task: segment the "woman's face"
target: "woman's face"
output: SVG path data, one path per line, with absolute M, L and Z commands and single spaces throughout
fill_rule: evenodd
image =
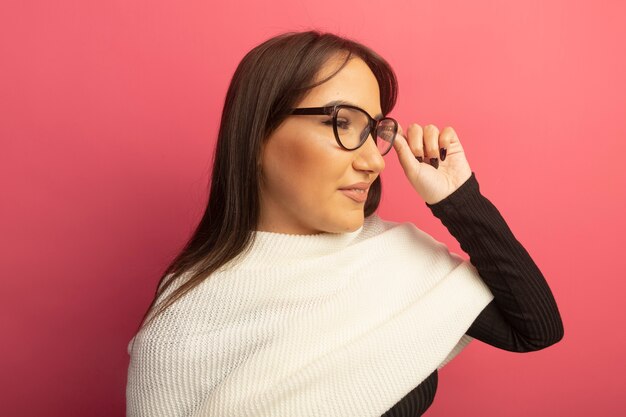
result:
M 340 147 L 334 136 L 331 116 L 321 115 L 291 115 L 269 136 L 262 149 L 261 213 L 257 230 L 291 234 L 313 234 L 323 232 L 341 233 L 353 231 L 362 226 L 364 219 L 364 202 L 356 202 L 339 189 L 360 182 L 371 184 L 385 167 L 385 162 L 371 137 L 357 150 L 349 151 Z M 343 100 L 360 107 L 374 117 L 381 114 L 379 87 L 376 78 L 364 61 L 356 57 L 350 60 L 342 70 L 329 80 L 309 91 L 308 95 L 295 107 L 322 107 L 335 100 Z M 343 61 L 332 58 L 318 73 L 318 81 L 335 71 Z

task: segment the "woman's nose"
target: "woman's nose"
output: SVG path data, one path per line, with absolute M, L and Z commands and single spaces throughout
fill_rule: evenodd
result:
M 361 147 L 354 151 L 358 154 L 353 163 L 355 168 L 361 170 L 368 170 L 377 173 L 381 172 L 385 166 L 385 161 L 371 135 Z

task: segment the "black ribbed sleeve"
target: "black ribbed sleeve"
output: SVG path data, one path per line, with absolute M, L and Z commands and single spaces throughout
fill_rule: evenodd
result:
M 562 320 L 552 293 L 543 275 L 528 253 L 516 238 L 495 206 L 481 194 L 475 175 L 472 171 L 470 178 L 451 194 L 440 202 L 426 205 L 456 239 L 495 297 L 477 317 L 466 333 L 470 336 L 501 349 L 516 352 L 524 352 L 540 350 L 561 340 L 564 332 Z M 432 404 L 437 386 L 437 370 L 383 415 L 385 417 L 418 417 Z
M 521 243 L 517 240 L 496 207 L 480 193 L 479 185 L 473 172 L 471 177 L 447 198 L 433 205 L 426 204 L 459 242 L 461 247 L 469 256 L 470 260 L 494 295 L 494 299 L 477 318 L 466 334 L 501 349 L 517 352 L 526 352 L 542 349 L 555 343 L 563 337 L 563 324 L 553 295 L 541 272 Z

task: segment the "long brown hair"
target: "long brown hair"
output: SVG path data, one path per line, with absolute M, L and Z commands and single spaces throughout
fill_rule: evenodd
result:
M 260 152 L 262 144 L 290 113 L 291 109 L 306 95 L 307 91 L 333 77 L 354 56 L 361 58 L 370 68 L 379 83 L 381 107 L 383 114 L 389 113 L 395 105 L 397 97 L 397 79 L 390 65 L 374 51 L 355 41 L 329 33 L 312 30 L 304 32 L 287 32 L 271 38 L 249 51 L 238 65 L 227 91 L 215 150 L 208 202 L 202 218 L 185 246 L 165 270 L 160 280 L 154 297 L 140 324 L 139 329 L 146 325 L 173 303 L 249 247 L 256 229 L 260 210 Z M 331 58 L 339 53 L 347 55 L 345 62 L 327 78 L 311 84 L 322 66 Z M 364 216 L 369 217 L 378 207 L 381 195 L 380 175 L 372 184 L 364 208 Z M 184 273 L 186 278 L 179 287 L 169 293 L 158 305 L 158 310 L 154 313 L 158 298 Z M 145 320 L 152 313 L 150 320 Z

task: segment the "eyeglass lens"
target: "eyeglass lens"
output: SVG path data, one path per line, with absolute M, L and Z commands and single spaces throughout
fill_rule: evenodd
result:
M 340 141 L 347 149 L 355 149 L 361 145 L 367 138 L 370 134 L 370 126 L 369 119 L 366 114 L 356 109 L 346 107 L 342 107 L 338 109 L 336 117 L 336 130 L 339 136 Z M 390 119 L 382 119 L 378 125 L 375 143 L 381 154 L 386 154 L 392 146 L 392 140 L 396 133 L 395 123 Z

